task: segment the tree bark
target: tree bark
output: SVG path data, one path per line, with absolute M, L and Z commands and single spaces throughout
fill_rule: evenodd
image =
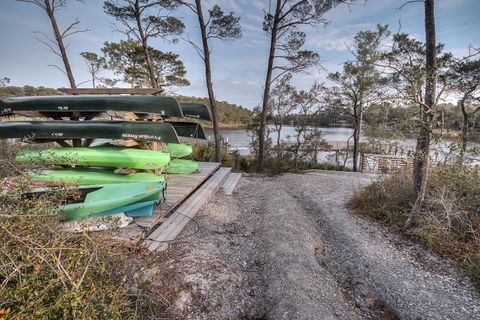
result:
M 155 70 L 153 62 L 150 51 L 148 45 L 148 41 L 142 26 L 141 21 L 141 16 L 139 0 L 135 0 L 135 17 L 144 52 L 147 64 L 149 75 L 150 81 L 152 88 L 158 88 L 158 82 L 155 75 Z
M 65 68 L 65 72 L 69 81 L 71 88 L 76 88 L 76 85 L 72 70 L 70 65 L 64 44 L 63 39 L 58 27 L 54 13 L 53 9 L 49 0 L 45 0 L 45 8 L 51 22 L 55 37 L 57 44 L 59 48 L 62 60 Z
M 276 45 L 277 37 L 277 30 L 279 21 L 279 17 L 281 6 L 281 0 L 276 0 L 276 7 L 274 19 L 271 32 L 271 38 L 268 62 L 262 103 L 262 110 L 260 119 L 259 138 L 259 148 L 257 158 L 257 172 L 263 171 L 264 163 L 266 139 L 265 135 L 266 133 L 266 123 L 269 106 L 269 102 L 273 67 L 275 56 Z
M 418 215 L 425 197 L 427 185 L 428 176 L 429 156 L 432 132 L 432 125 L 434 117 L 436 90 L 436 46 L 434 0 L 424 0 L 425 16 L 426 53 L 426 79 L 424 103 L 421 107 L 421 126 L 417 142 L 414 160 L 413 177 L 413 194 L 412 199 L 414 204 L 409 216 L 405 224 L 405 229 L 410 227 L 416 215 Z
M 460 100 L 460 105 L 463 117 L 462 127 L 461 134 L 461 143 L 458 162 L 459 164 L 463 164 L 465 159 L 465 155 L 467 147 L 468 142 L 469 120 L 469 114 L 467 111 L 465 106 L 466 96 L 465 96 Z
M 202 40 L 205 67 L 206 83 L 209 99 L 212 116 L 213 127 L 215 144 L 215 148 L 214 161 L 218 162 L 221 161 L 221 136 L 219 128 L 218 113 L 213 87 L 211 71 L 210 51 L 208 41 L 206 30 L 206 26 L 203 15 L 201 0 L 195 0 L 196 6 L 196 12 L 198 17 L 200 28 Z
M 353 171 L 356 172 L 358 171 L 358 163 L 360 147 L 360 137 L 362 126 L 362 121 L 363 113 L 360 106 L 358 106 L 355 108 L 360 110 L 354 110 L 355 114 L 355 122 L 354 135 L 353 156 Z

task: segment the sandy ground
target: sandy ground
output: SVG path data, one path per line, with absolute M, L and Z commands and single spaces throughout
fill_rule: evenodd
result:
M 290 174 L 274 177 L 243 177 L 233 196 L 227 196 L 219 193 L 199 212 L 169 249 L 167 265 L 176 271 L 179 293 L 175 303 L 170 309 L 172 318 L 185 319 L 480 319 L 480 298 L 469 279 L 453 266 L 437 258 L 415 245 L 405 241 L 364 219 L 353 215 L 345 209 L 345 203 L 353 192 L 370 182 L 373 176 L 360 174 L 316 171 L 300 175 Z

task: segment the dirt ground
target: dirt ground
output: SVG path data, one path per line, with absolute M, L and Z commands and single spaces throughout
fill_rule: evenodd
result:
M 170 309 L 170 318 L 187 319 L 480 319 L 480 298 L 469 278 L 453 265 L 435 257 L 418 246 L 389 233 L 380 227 L 345 210 L 345 203 L 354 191 L 371 182 L 374 176 L 352 173 L 314 171 L 304 174 L 290 174 L 274 177 L 243 177 L 233 196 L 226 196 L 220 192 L 198 213 L 168 250 L 164 264 L 176 273 L 179 294 Z

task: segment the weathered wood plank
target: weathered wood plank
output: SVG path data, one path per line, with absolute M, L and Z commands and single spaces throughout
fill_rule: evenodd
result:
M 240 179 L 242 175 L 241 173 L 231 173 L 228 177 L 224 183 L 221 188 L 226 195 L 232 195 L 234 190 Z
M 199 172 L 195 174 L 189 174 L 169 175 L 166 177 L 167 183 L 167 189 L 165 195 L 166 201 L 162 202 L 155 209 L 152 216 L 135 218 L 133 223 L 127 227 L 119 230 L 115 235 L 116 239 L 135 243 L 139 241 L 143 238 L 169 215 L 186 199 L 203 183 L 217 171 L 221 163 L 215 163 L 199 162 Z
M 211 178 L 196 191 L 180 206 L 171 214 L 169 218 L 150 234 L 148 238 L 144 241 L 144 245 L 150 250 L 154 251 L 155 250 L 160 251 L 165 250 L 168 246 L 168 242 L 174 240 L 177 236 L 194 216 L 208 200 L 210 196 L 218 190 L 230 172 L 230 168 L 220 168 Z

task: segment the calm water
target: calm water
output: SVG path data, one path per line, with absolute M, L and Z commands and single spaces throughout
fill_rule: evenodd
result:
M 221 129 L 222 135 L 225 141 L 242 155 L 248 155 L 250 151 L 249 149 L 249 145 L 251 141 L 251 133 L 244 129 Z M 336 128 L 318 127 L 323 132 L 326 143 L 345 142 L 353 135 L 353 128 Z M 450 139 L 444 139 L 439 143 L 435 145 L 431 148 L 443 153 L 448 153 L 449 147 L 452 142 Z M 284 126 L 280 137 L 287 140 L 295 135 L 295 130 L 293 126 Z M 318 160 L 321 162 L 334 162 L 334 153 L 330 152 L 320 152 Z M 398 145 L 414 148 L 416 143 L 416 140 L 412 138 L 397 140 L 391 141 L 398 143 Z M 206 132 L 208 139 L 213 139 L 213 131 L 209 129 Z M 270 135 L 273 141 L 276 141 L 276 132 L 272 132 Z M 347 166 L 351 165 L 351 163 L 347 162 Z

